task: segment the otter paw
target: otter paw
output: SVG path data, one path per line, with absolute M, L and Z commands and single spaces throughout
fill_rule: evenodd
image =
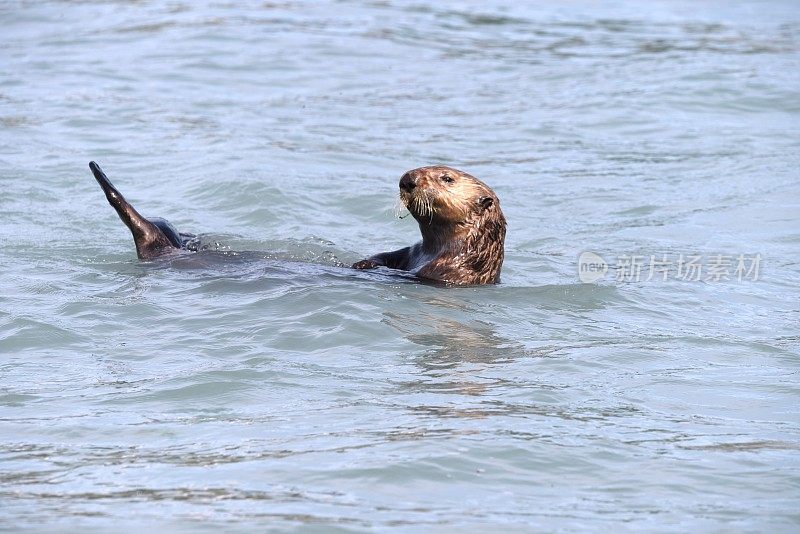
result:
M 364 259 L 352 265 L 352 268 L 361 270 L 366 269 L 372 269 L 377 267 L 381 264 L 372 259 Z

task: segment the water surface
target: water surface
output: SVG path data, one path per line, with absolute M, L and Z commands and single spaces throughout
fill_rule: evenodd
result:
M 800 54 L 800 12 L 793 1 L 520 4 L 498 0 L 487 2 L 229 2 L 6 2 L 0 9 L 0 269 L 0 523 L 5 528 L 139 530 L 158 523 L 173 528 L 471 529 L 795 531 L 800 523 L 800 383 Z M 383 272 L 355 272 L 344 267 L 367 255 L 408 245 L 419 237 L 414 221 L 393 214 L 399 176 L 409 168 L 446 163 L 478 176 L 497 190 L 509 223 L 503 279 L 499 286 L 444 289 Z M 137 262 L 130 238 L 86 168 L 95 159 L 141 212 L 168 218 L 181 230 L 200 233 L 209 249 L 193 257 L 150 264 Z M 618 266 L 624 256 L 687 257 L 761 257 L 759 275 L 717 280 L 625 276 L 613 268 L 598 283 L 580 283 L 577 259 L 587 250 Z

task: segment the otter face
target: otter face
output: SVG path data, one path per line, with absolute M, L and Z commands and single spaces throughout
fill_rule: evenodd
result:
M 400 178 L 400 200 L 421 225 L 450 224 L 463 224 L 498 203 L 494 193 L 481 181 L 466 173 L 446 166 L 429 166 L 408 171 Z

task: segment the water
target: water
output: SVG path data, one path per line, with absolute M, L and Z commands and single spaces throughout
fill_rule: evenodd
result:
M 175 529 L 388 529 L 675 530 L 797 531 L 800 506 L 800 363 L 800 10 L 795 2 L 576 2 L 529 5 L 497 0 L 486 3 L 327 2 L 315 3 L 5 2 L 0 48 L 0 523 L 6 528 L 140 530 L 159 524 Z M 447 163 L 482 178 L 497 191 L 509 223 L 502 285 L 445 290 L 377 271 L 356 273 L 342 266 L 371 254 L 411 244 L 419 237 L 414 221 L 393 216 L 398 178 L 408 168 Z M 143 213 L 167 217 L 181 230 L 199 232 L 210 250 L 174 262 L 138 263 L 130 238 L 86 168 L 92 158 Z M 648 277 L 648 257 L 700 256 L 707 269 L 716 253 L 731 257 L 729 281 Z M 578 255 L 594 251 L 613 266 L 599 283 L 579 283 Z M 737 256 L 760 259 L 758 276 L 733 276 Z M 644 257 L 640 280 L 625 275 L 624 256 Z

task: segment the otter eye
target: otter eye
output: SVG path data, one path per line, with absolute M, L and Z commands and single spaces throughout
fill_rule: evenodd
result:
M 445 182 L 450 183 L 454 182 L 454 178 L 448 174 L 445 173 L 440 176 L 440 179 Z

